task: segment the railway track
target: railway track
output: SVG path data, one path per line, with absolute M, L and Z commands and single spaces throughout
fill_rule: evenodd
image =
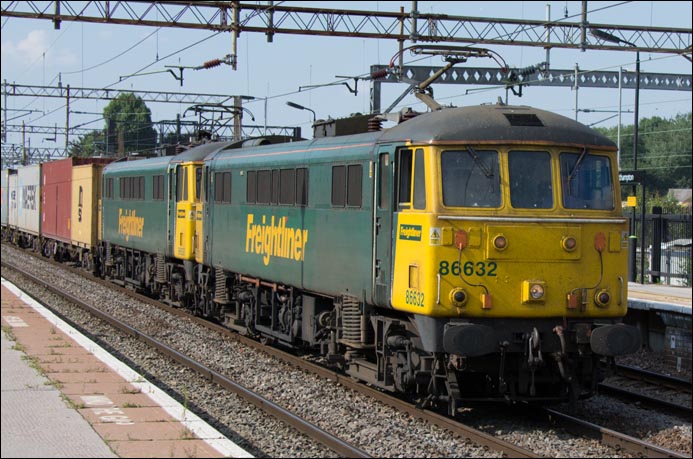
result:
M 598 425 L 569 415 L 550 408 L 544 408 L 544 411 L 550 420 L 565 425 L 569 431 L 579 431 L 588 436 L 599 440 L 600 442 L 618 450 L 622 450 L 634 454 L 639 457 L 656 458 L 687 458 L 690 456 L 665 448 L 661 447 L 640 439 Z
M 207 379 L 232 392 L 276 418 L 327 447 L 341 456 L 362 458 L 371 457 L 368 453 L 352 445 L 335 435 L 325 431 L 316 425 L 287 410 L 250 389 L 243 386 L 214 370 L 155 338 L 147 333 L 134 327 L 103 311 L 98 307 L 86 302 L 63 290 L 54 286 L 20 267 L 8 264 L 3 261 L 2 264 L 18 272 L 32 282 L 39 285 L 105 322 L 114 328 L 134 337 L 152 347 L 165 356 L 198 373 Z M 52 311 L 59 315 L 58 311 Z
M 425 419 L 431 424 L 436 425 L 494 451 L 506 456 L 519 457 L 536 457 L 537 455 L 528 450 L 498 439 L 482 431 L 468 427 L 454 420 L 426 410 L 421 410 L 407 403 L 356 382 L 349 378 L 277 349 L 261 345 L 252 340 L 200 319 L 194 318 L 180 310 L 170 308 L 150 299 L 126 290 L 130 294 L 136 296 L 138 300 L 148 302 L 175 314 L 184 316 L 218 332 L 226 334 L 248 346 L 261 347 L 262 351 L 291 364 L 338 383 L 346 387 L 359 391 L 412 416 Z M 689 457 L 677 453 L 598 426 L 588 427 L 588 423 L 568 417 L 557 412 L 548 412 L 549 417 L 556 423 L 572 426 L 566 430 L 573 431 L 575 425 L 580 425 L 581 430 L 587 429 L 588 435 L 611 447 L 639 455 L 643 454 L 649 457 Z M 194 369 L 212 380 L 219 377 L 203 366 Z M 89 277 L 91 281 L 101 282 L 110 288 L 114 288 L 113 284 Z M 339 454 L 355 457 L 355 450 Z M 77 274 L 84 275 L 81 270 L 72 270 Z M 134 330 L 131 334 L 138 334 Z M 223 374 L 219 380 L 223 381 Z
M 605 394 L 653 408 L 657 410 L 690 419 L 693 414 L 691 403 L 691 382 L 680 378 L 664 375 L 626 365 L 616 365 L 616 375 L 599 385 L 599 392 Z
M 459 423 L 431 411 L 418 409 L 410 404 L 359 383 L 350 378 L 324 368 L 276 348 L 265 346 L 251 339 L 200 318 L 194 317 L 182 310 L 170 307 L 125 288 L 117 286 L 109 282 L 87 276 L 83 271 L 41 259 L 63 269 L 67 268 L 73 273 L 130 296 L 138 300 L 155 306 L 172 314 L 185 317 L 205 327 L 223 334 L 248 346 L 258 349 L 293 366 L 306 370 L 323 378 L 334 381 L 347 388 L 363 393 L 414 417 L 425 420 L 431 424 L 448 430 L 454 434 L 505 456 L 516 457 L 539 457 L 530 451 L 478 430 Z M 204 377 L 237 394 L 273 416 L 283 421 L 344 457 L 371 457 L 368 453 L 335 436 L 235 382 L 142 331 L 102 311 L 97 307 L 59 289 L 17 266 L 2 260 L 2 266 L 11 268 L 35 283 L 70 302 L 114 327 L 146 343 L 164 355 L 195 371 Z

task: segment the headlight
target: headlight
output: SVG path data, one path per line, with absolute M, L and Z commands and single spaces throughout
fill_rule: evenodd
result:
M 544 289 L 542 285 L 538 284 L 532 284 L 530 287 L 530 297 L 533 299 L 537 300 L 543 298 L 544 294 Z
M 546 289 L 546 285 L 544 281 L 538 280 L 534 280 L 530 281 L 523 281 L 522 288 L 522 304 L 533 303 L 542 303 L 545 301 Z

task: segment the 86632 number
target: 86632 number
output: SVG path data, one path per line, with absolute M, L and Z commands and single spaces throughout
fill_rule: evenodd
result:
M 482 277 L 496 277 L 497 263 L 495 262 L 485 262 L 481 261 L 477 262 L 468 261 L 462 264 L 458 261 L 452 262 L 452 263 L 446 260 L 442 260 L 439 265 L 439 274 L 442 276 L 450 275 L 458 276 L 461 274 L 468 277 L 474 275 Z

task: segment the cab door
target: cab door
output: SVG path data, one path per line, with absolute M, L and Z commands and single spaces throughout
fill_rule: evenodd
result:
M 175 224 L 173 238 L 173 253 L 176 258 L 186 260 L 190 260 L 194 259 L 195 247 L 195 239 L 197 215 L 196 214 L 196 199 L 200 199 L 196 192 L 199 182 L 196 182 L 200 176 L 197 172 L 200 167 L 197 163 L 184 163 L 176 166 L 176 170 L 175 177 L 176 181 L 175 196 Z
M 195 213 L 195 226 L 194 245 L 195 259 L 197 263 L 204 263 L 204 214 L 207 210 L 206 203 L 208 196 L 209 183 L 207 175 L 206 168 L 199 166 L 195 170 L 195 180 L 196 184 L 195 201 L 196 206 Z
M 392 232 L 393 204 L 393 194 L 392 189 L 393 183 L 392 162 L 394 158 L 394 148 L 391 144 L 378 147 L 376 158 L 376 175 L 374 195 L 374 239 L 375 243 L 373 265 L 373 302 L 380 306 L 387 307 L 391 306 L 389 299 L 392 282 L 392 258 L 393 236 Z

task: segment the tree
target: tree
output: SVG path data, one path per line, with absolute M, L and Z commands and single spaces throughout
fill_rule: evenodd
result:
M 143 152 L 154 149 L 157 144 L 157 132 L 152 128 L 151 112 L 142 99 L 131 93 L 122 93 L 105 107 L 104 111 L 105 127 L 107 134 L 106 150 L 110 153 L 116 153 L 119 157 L 134 152 Z
M 81 136 L 75 141 L 70 141 L 69 156 L 74 157 L 92 157 L 103 153 L 103 134 L 98 131 L 94 131 Z
M 638 156 L 637 169 L 645 172 L 647 193 L 650 196 L 658 195 L 666 196 L 670 188 L 691 188 L 693 181 L 691 177 L 692 143 L 692 113 L 680 114 L 669 120 L 658 117 L 646 118 L 639 121 Z M 620 170 L 634 170 L 633 144 L 634 132 L 633 125 L 622 127 L 621 138 L 621 159 Z M 617 136 L 617 127 L 607 129 L 597 128 L 600 132 L 616 142 Z

